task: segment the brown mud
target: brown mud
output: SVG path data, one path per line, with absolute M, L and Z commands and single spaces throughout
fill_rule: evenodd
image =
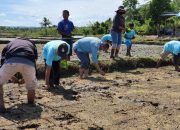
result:
M 27 129 L 36 130 L 48 130 L 52 129 L 59 130 L 158 130 L 180 130 L 180 79 L 179 81 L 180 73 L 175 71 L 173 66 L 168 66 L 166 67 L 162 67 L 158 69 L 153 68 L 143 69 L 142 68 L 133 70 L 108 73 L 103 77 L 93 72 L 87 79 L 80 80 L 77 75 L 70 77 L 61 79 L 61 86 L 54 88 L 49 91 L 43 90 L 44 81 L 39 81 L 39 86 L 36 92 L 36 101 L 35 105 L 30 105 L 26 104 L 26 91 L 24 85 L 12 84 L 8 84 L 4 85 L 5 94 L 4 95 L 7 112 L 0 115 L 0 130 Z

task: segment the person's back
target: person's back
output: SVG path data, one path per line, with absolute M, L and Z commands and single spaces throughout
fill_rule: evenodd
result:
M 180 53 L 180 41 L 176 41 L 175 40 L 167 42 L 164 46 L 164 50 L 173 54 L 177 54 Z
M 74 43 L 73 48 L 76 49 L 81 52 L 90 53 L 95 52 L 93 51 L 98 50 L 99 47 L 102 43 L 100 39 L 95 37 L 86 37 L 84 38 L 83 38 L 79 40 Z
M 58 56 L 57 51 L 58 48 L 60 46 L 58 45 L 65 44 L 68 46 L 68 52 L 66 53 L 69 53 L 69 49 L 70 49 L 69 45 L 64 41 L 60 40 L 55 40 L 48 42 L 44 45 L 43 50 L 43 55 L 45 60 L 46 58 L 47 63 L 49 60 L 49 62 L 61 60 L 59 59 L 62 57 Z M 50 65 L 52 64 L 47 64 Z
M 19 38 L 11 42 L 6 46 L 7 50 L 5 54 L 6 54 L 5 57 L 6 60 L 5 63 L 8 62 L 10 61 L 8 60 L 13 60 L 10 58 L 24 58 L 21 60 L 11 61 L 13 62 L 20 63 L 18 62 L 26 64 L 28 64 L 24 61 L 32 61 L 30 62 L 35 63 L 35 61 L 38 57 L 37 56 L 37 50 L 35 44 L 31 41 L 27 39 Z

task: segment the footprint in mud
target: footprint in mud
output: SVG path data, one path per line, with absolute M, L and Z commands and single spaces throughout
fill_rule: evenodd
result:
M 96 126 L 92 126 L 94 127 L 88 127 L 88 130 L 104 130 L 104 128 L 102 127 Z
M 76 117 L 69 113 L 65 112 L 61 113 L 63 114 L 53 117 L 55 120 L 66 121 L 67 121 L 67 124 L 76 123 L 80 121 L 80 119 Z
M 21 130 L 30 129 L 34 129 L 32 128 L 36 129 L 41 125 L 38 124 L 28 124 L 24 126 L 22 126 L 16 127 Z
M 109 98 L 113 98 L 112 94 L 113 95 L 116 95 L 109 92 L 102 92 L 99 94 L 103 97 Z

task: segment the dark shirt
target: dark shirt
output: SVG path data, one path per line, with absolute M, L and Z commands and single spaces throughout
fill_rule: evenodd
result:
M 74 28 L 74 26 L 73 22 L 72 22 L 69 20 L 63 20 L 59 22 L 58 25 L 57 30 L 62 32 L 66 35 L 63 35 L 61 36 L 65 38 L 67 37 L 67 35 L 71 35 L 72 32 Z
M 124 16 L 121 15 L 117 13 L 114 17 L 113 19 L 113 23 L 112 28 L 111 30 L 117 32 L 123 32 L 121 31 L 123 30 L 118 28 L 121 27 L 125 28 L 125 20 Z
M 18 58 L 23 58 L 29 60 L 35 64 L 36 60 L 38 57 L 36 45 L 31 41 L 27 39 L 19 38 L 17 39 L 16 39 L 13 41 L 12 41 L 9 43 L 7 45 L 3 50 L 2 52 L 2 56 L 0 57 L 4 58 L 5 61 L 11 58 L 20 57 Z

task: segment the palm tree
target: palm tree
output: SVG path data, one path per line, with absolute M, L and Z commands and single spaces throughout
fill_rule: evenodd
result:
M 50 20 L 48 18 L 44 17 L 42 22 L 40 23 L 43 28 L 44 26 L 45 30 L 45 34 L 47 35 L 47 26 L 48 28 L 51 24 Z

